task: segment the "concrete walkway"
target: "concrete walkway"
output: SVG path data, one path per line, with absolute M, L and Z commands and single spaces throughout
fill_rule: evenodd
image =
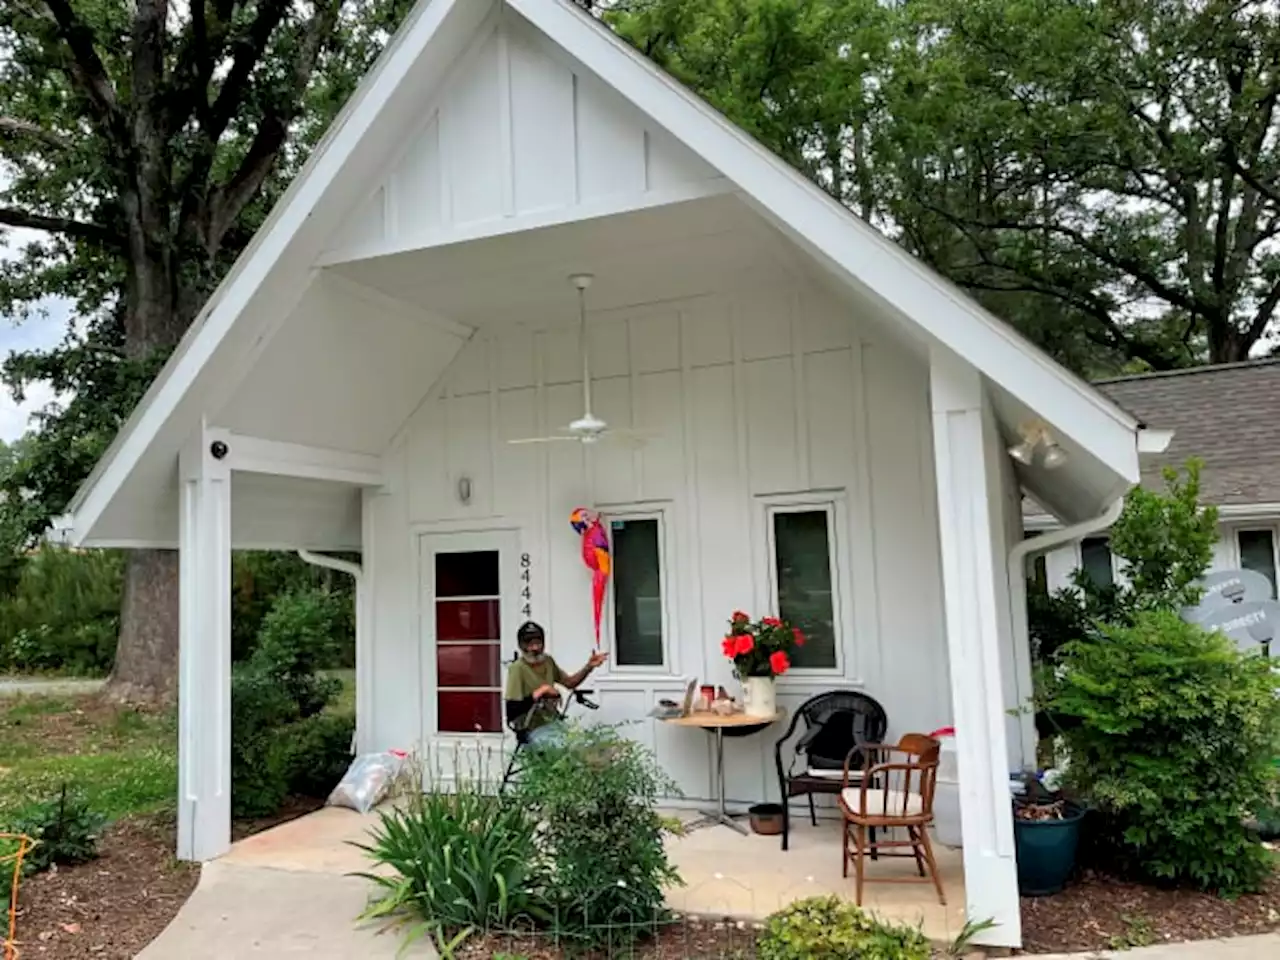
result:
M 0 676 L 0 697 L 37 695 L 42 696 L 65 696 L 86 695 L 98 692 L 106 682 L 101 679 L 50 678 L 37 678 L 21 676 Z
M 307 957 L 311 960 L 391 960 L 397 956 L 421 960 L 437 954 L 423 941 L 398 954 L 401 940 L 396 931 L 382 932 L 371 928 L 357 929 L 354 918 L 362 911 L 371 888 L 367 881 L 353 877 L 315 872 L 290 871 L 213 861 L 204 865 L 198 887 L 163 933 L 137 956 L 137 960 L 223 960 L 228 957 Z
M 1223 940 L 1207 940 L 1168 944 L 1120 951 L 1064 954 L 1034 954 L 1034 960 L 1113 960 L 1227 960 L 1267 960 L 1280 957 L 1280 932 L 1264 935 L 1239 937 Z

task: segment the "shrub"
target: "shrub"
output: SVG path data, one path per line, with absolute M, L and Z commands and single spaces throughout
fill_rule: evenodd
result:
M 537 818 L 529 808 L 485 793 L 479 783 L 458 780 L 448 793 L 415 793 L 400 807 L 379 812 L 379 825 L 373 830 L 370 844 L 357 844 L 376 865 L 392 869 L 393 875 L 361 874 L 384 891 L 368 907 L 361 919 L 375 919 L 409 911 L 421 920 L 410 929 L 409 938 L 432 933 L 438 941 L 469 930 L 507 927 L 522 921 L 545 922 L 544 902 L 547 866 L 536 845 Z
M 288 794 L 289 772 L 286 754 L 282 747 L 282 729 L 298 718 L 297 706 L 275 679 L 260 670 L 240 666 L 233 672 L 231 694 L 231 744 L 232 814 L 236 817 L 268 816 L 279 809 Z
M 831 895 L 800 900 L 771 916 L 758 943 L 759 960 L 929 960 L 930 942 L 918 929 L 881 923 L 855 905 Z
M 324 590 L 342 597 L 336 632 L 336 653 L 330 661 L 320 664 L 324 667 L 354 667 L 354 581 L 346 574 L 314 566 L 300 559 L 295 553 L 275 551 L 238 551 L 233 555 L 232 578 L 232 654 L 234 662 L 246 661 L 256 648 L 261 628 L 276 599 L 286 594 L 311 590 Z
M 305 590 L 286 594 L 278 598 L 264 620 L 259 634 L 257 647 L 248 662 L 249 669 L 260 672 L 280 685 L 290 700 L 295 703 L 300 717 L 308 717 L 318 713 L 335 698 L 341 689 L 341 681 L 318 672 L 331 663 L 336 655 L 343 604 L 348 602 L 347 598 L 322 590 Z
M 105 823 L 105 818 L 92 810 L 84 800 L 68 793 L 65 784 L 58 799 L 36 805 L 11 825 L 6 832 L 24 834 L 37 842 L 24 858 L 23 874 L 35 874 L 55 865 L 67 866 L 86 862 L 96 857 L 99 833 Z
M 615 945 L 623 934 L 648 930 L 665 915 L 663 888 L 681 882 L 668 860 L 662 837 L 668 826 L 657 810 L 659 799 L 679 794 L 677 785 L 661 771 L 650 751 L 607 725 L 584 728 L 570 725 L 563 747 L 530 752 L 518 788 L 518 801 L 537 812 L 543 825 L 541 838 L 551 862 L 551 903 L 558 934 L 590 943 L 607 935 Z
M 109 672 L 114 660 L 123 578 L 123 555 L 110 551 L 79 552 L 51 545 L 34 552 L 23 564 L 14 592 L 0 601 L 0 668 L 22 671 L 55 671 L 73 674 L 102 675 Z
M 1100 811 L 1101 842 L 1121 869 L 1149 878 L 1184 883 L 1228 893 L 1255 889 L 1271 869 L 1268 854 L 1242 824 L 1242 818 L 1265 802 L 1272 780 L 1272 759 L 1280 745 L 1280 681 L 1266 658 L 1241 652 L 1227 638 L 1187 623 L 1171 611 L 1149 610 L 1136 612 L 1131 626 L 1099 626 L 1099 634 L 1066 644 L 1048 697 L 1049 710 L 1077 721 L 1061 734 L 1068 754 L 1067 783 Z
M 351 714 L 321 713 L 290 725 L 282 731 L 284 739 L 285 764 L 288 771 L 288 791 L 293 795 L 317 798 L 326 798 L 346 771 L 352 758 L 352 742 L 355 726 L 354 718 Z

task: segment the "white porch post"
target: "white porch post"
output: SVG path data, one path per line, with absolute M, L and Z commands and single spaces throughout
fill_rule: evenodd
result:
M 179 801 L 177 855 L 182 860 L 206 861 L 225 853 L 230 847 L 230 771 L 231 571 L 230 470 L 226 462 L 226 435 L 203 427 L 180 458 Z
M 995 544 L 992 512 L 998 508 L 999 477 L 989 475 L 988 445 L 999 441 L 985 412 L 982 379 L 977 370 L 937 345 L 930 354 L 932 419 L 948 650 L 955 725 L 968 918 L 978 921 L 990 918 L 999 925 L 978 938 L 987 944 L 1017 946 L 1022 942 L 1008 781 L 1005 706 L 1001 677 L 1000 632 L 1002 628 L 996 578 L 1008 576 L 1004 544 Z

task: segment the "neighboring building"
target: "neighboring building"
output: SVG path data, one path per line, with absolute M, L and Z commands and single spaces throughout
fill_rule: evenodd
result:
M 1173 432 L 1172 440 L 1163 453 L 1142 456 L 1142 484 L 1152 490 L 1164 490 L 1162 472 L 1165 467 L 1181 468 L 1193 457 L 1202 460 L 1201 501 L 1218 507 L 1220 540 L 1215 544 L 1213 569 L 1251 569 L 1276 583 L 1280 540 L 1280 359 L 1268 359 L 1103 380 L 1094 386 L 1150 429 Z M 1104 583 L 1123 573 L 1115 569 L 1105 535 L 1098 535 L 1044 555 L 1043 582 L 1051 591 L 1066 585 L 1075 569 L 1081 567 Z M 1024 521 L 1028 533 L 1057 526 L 1050 517 L 1032 514 Z
M 736 687 L 719 641 L 735 608 L 806 619 L 811 641 L 778 688 L 786 708 L 833 687 L 864 689 L 887 707 L 891 736 L 956 724 L 968 917 L 995 920 L 985 939 L 1016 946 L 1020 929 L 1008 772 L 1035 759 L 1031 719 L 1009 716 L 1030 694 L 1020 502 L 1024 490 L 1078 529 L 1112 522 L 1150 441 L 1138 422 L 863 222 L 577 8 L 558 0 L 434 0 L 418 5 L 204 311 L 72 504 L 64 528 L 77 545 L 178 546 L 182 554 L 179 851 L 184 858 L 216 858 L 229 846 L 230 552 L 246 545 L 358 551 L 357 738 L 362 751 L 415 746 L 437 755 L 503 748 L 500 673 L 524 617 L 545 622 L 556 659 L 576 668 L 592 649 L 590 582 L 568 514 L 593 505 L 611 520 L 616 569 L 603 641 L 613 659 L 593 680 L 604 720 L 628 721 L 693 803 L 714 796 L 709 739 L 645 717 L 658 697 L 679 698 L 690 679 Z M 772 732 L 725 740 L 727 793 L 735 806 L 777 797 Z M 597 417 L 653 433 L 646 447 L 600 441 L 584 412 L 583 379 L 593 386 Z M 584 343 L 567 274 L 593 272 Z M 1007 444 L 1030 421 L 1044 445 L 1015 465 Z M 565 442 L 511 444 L 578 421 L 578 436 Z

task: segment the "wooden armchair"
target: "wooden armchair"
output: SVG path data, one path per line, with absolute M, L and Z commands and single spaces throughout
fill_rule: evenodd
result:
M 914 856 L 920 877 L 884 877 L 876 882 L 928 882 L 931 878 L 941 904 L 946 905 L 945 895 L 926 829 L 932 822 L 940 744 L 936 739 L 920 734 L 906 734 L 895 745 L 865 744 L 850 753 L 845 782 L 838 801 L 844 818 L 842 846 L 842 873 L 847 878 L 850 860 L 854 863 L 856 882 L 856 903 L 862 904 L 866 856 Z M 907 839 L 890 839 L 894 830 L 905 830 Z M 860 780 L 854 765 L 862 761 Z M 898 852 L 902 848 L 910 848 L 910 853 Z

